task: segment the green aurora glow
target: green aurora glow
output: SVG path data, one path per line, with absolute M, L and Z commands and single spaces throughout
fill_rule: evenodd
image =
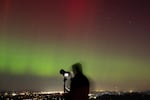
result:
M 95 79 L 108 80 L 108 79 L 113 81 L 116 80 L 121 80 L 140 79 L 145 80 L 149 79 L 150 74 L 149 72 L 150 68 L 148 67 L 150 64 L 148 61 L 140 61 L 138 58 L 130 57 L 126 55 L 122 56 L 114 54 L 115 55 L 111 55 L 100 53 L 98 54 L 88 48 L 82 47 L 82 45 L 78 46 L 66 46 L 58 43 L 52 44 L 40 44 L 38 43 L 34 44 L 25 42 L 22 40 L 17 41 L 13 40 L 6 40 L 1 39 L 0 44 L 1 45 L 0 50 L 1 50 L 0 55 L 0 69 L 1 73 L 4 72 L 20 75 L 27 74 L 35 75 L 40 76 L 56 76 L 58 75 L 58 71 L 62 68 L 69 70 L 71 65 L 76 62 L 80 62 L 84 64 L 85 66 L 85 73 L 89 76 Z M 80 48 L 79 50 L 74 48 Z M 145 66 L 144 68 L 141 66 Z

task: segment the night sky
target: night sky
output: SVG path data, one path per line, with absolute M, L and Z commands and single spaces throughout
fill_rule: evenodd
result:
M 92 82 L 94 89 L 113 90 L 150 90 L 150 44 L 150 13 L 149 0 L 0 0 L 0 90 L 42 90 L 46 91 L 57 90 L 63 90 L 63 78 L 59 73 L 59 69 L 71 70 L 71 65 L 77 62 L 82 63 L 84 72 Z

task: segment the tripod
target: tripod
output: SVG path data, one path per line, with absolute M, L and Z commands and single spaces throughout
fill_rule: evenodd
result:
M 64 80 L 64 93 L 68 92 L 66 90 L 66 82 L 67 78 L 65 76 L 63 82 Z

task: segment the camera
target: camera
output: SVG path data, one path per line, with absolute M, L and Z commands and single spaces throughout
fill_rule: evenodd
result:
M 65 77 L 63 78 L 68 78 L 70 76 L 70 72 L 66 71 L 62 69 L 60 70 L 60 74 L 61 74 Z

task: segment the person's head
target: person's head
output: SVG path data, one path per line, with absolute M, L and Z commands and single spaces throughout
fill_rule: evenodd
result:
M 78 63 L 76 63 L 72 65 L 72 70 L 75 75 L 79 73 L 82 73 L 82 64 Z

